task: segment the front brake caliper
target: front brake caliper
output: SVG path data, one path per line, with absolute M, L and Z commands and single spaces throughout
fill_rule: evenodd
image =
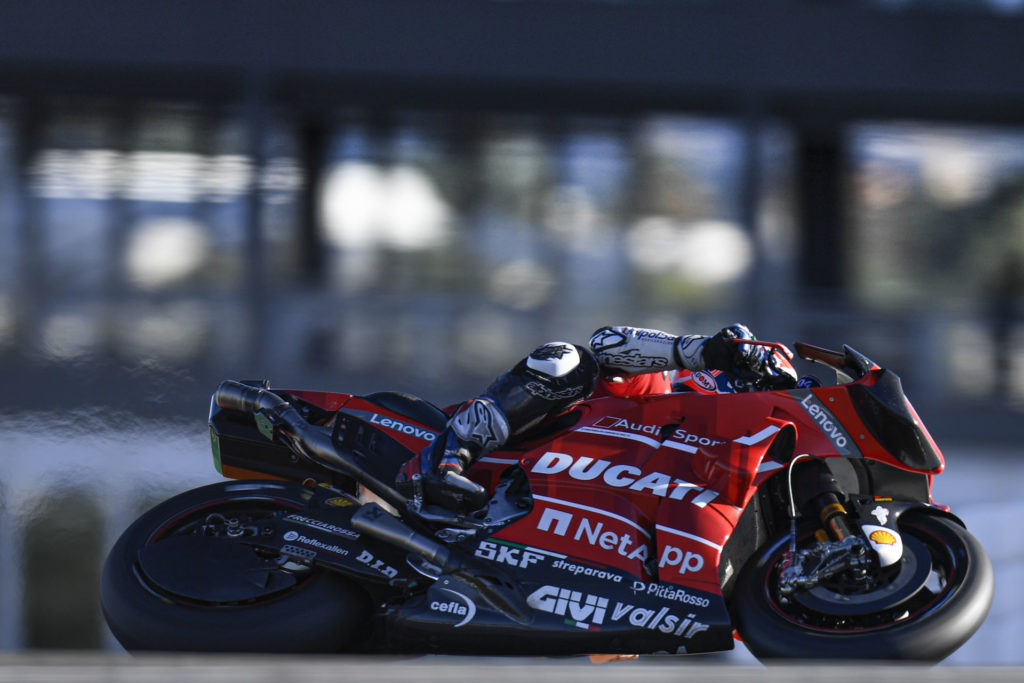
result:
M 861 536 L 851 535 L 840 541 L 819 541 L 810 547 L 796 552 L 782 570 L 779 577 L 779 591 L 784 598 L 799 590 L 808 590 L 836 575 L 849 570 L 865 570 L 870 564 L 867 542 Z

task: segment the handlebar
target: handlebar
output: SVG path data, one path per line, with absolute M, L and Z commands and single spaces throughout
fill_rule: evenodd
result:
M 787 371 L 793 372 L 792 361 L 796 355 L 783 342 L 740 338 L 729 339 L 733 345 L 749 345 L 764 348 L 756 367 L 739 367 L 723 370 L 735 390 L 742 392 L 749 391 L 767 391 L 792 388 L 796 382 L 795 374 L 790 375 Z

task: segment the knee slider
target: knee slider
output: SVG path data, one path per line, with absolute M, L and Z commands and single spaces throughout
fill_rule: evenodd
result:
M 518 366 L 510 373 L 521 377 L 525 391 L 538 399 L 563 407 L 588 396 L 594 389 L 598 368 L 596 361 L 590 351 L 564 342 L 552 342 L 538 347 Z
M 553 378 L 564 377 L 580 366 L 581 358 L 580 353 L 574 345 L 563 342 L 552 342 L 543 345 L 534 350 L 526 359 L 526 364 L 529 369 L 541 375 Z

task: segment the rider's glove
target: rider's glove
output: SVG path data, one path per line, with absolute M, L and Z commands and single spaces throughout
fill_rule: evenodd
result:
M 722 370 L 748 380 L 756 379 L 761 376 L 763 364 L 767 356 L 765 348 L 757 345 L 736 343 L 736 339 L 757 339 L 745 325 L 736 323 L 721 330 L 706 341 L 703 348 L 703 360 L 706 368 Z

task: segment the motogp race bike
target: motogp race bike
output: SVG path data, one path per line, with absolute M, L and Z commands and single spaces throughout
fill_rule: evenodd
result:
M 493 655 L 686 654 L 730 650 L 738 637 L 758 658 L 901 659 L 939 661 L 961 646 L 983 622 L 993 597 L 993 571 L 985 552 L 953 513 L 931 499 L 931 479 L 944 469 L 943 457 L 903 393 L 900 378 L 849 347 L 839 352 L 797 343 L 797 354 L 836 371 L 836 383 L 778 381 L 794 356 L 782 343 L 743 341 L 768 347 L 763 378 L 748 383 L 718 371 L 681 373 L 677 391 L 659 396 L 590 398 L 477 462 L 461 477 L 437 478 L 418 455 L 444 427 L 448 414 L 423 399 L 388 391 L 369 395 L 271 389 L 267 383 L 224 381 L 213 396 L 209 422 L 214 460 L 225 481 L 183 493 L 156 506 L 131 525 L 113 547 L 102 576 L 101 601 L 110 629 L 128 650 L 489 654 Z

